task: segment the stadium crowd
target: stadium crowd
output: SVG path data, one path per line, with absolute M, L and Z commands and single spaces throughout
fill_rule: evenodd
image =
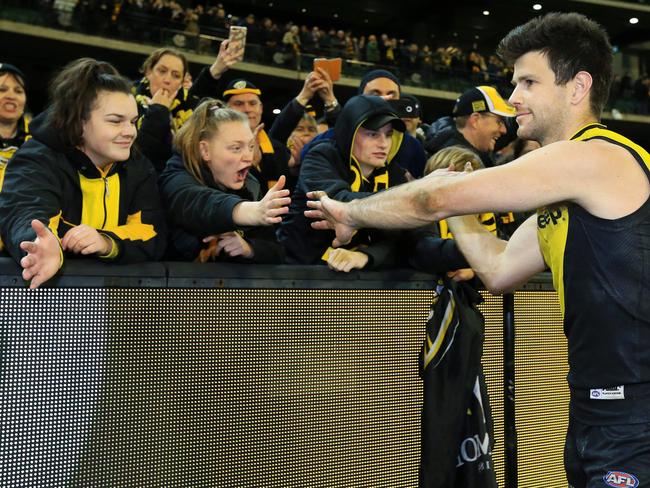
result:
M 474 277 L 442 220 L 415 232 L 361 231 L 347 247 L 332 249 L 332 231 L 315 231 L 305 216 L 307 192 L 324 189 L 337 200 L 348 201 L 365 197 L 447 166 L 460 169 L 458 155 L 475 169 L 507 163 L 538 146 L 516 140 L 515 111 L 490 82 L 507 74 L 506 67 L 494 54 L 486 60 L 474 50 L 465 56 L 459 48 L 430 49 L 382 35 L 354 38 L 348 33 L 288 24 L 284 36 L 268 17 L 259 24 L 252 14 L 240 19 L 226 14 L 223 7 L 184 9 L 174 1 L 81 2 L 49 2 L 60 26 L 73 22 L 115 29 L 132 14 L 153 15 L 169 25 L 183 24 L 186 32 L 197 33 L 204 28 L 225 29 L 234 22 L 248 26 L 247 45 L 224 39 L 213 62 L 192 79 L 184 53 L 172 47 L 157 48 L 143 61 L 140 80 L 129 81 L 107 63 L 84 57 L 63 68 L 50 84 L 50 107 L 33 118 L 25 112 L 29 81 L 18 66 L 0 63 L 0 250 L 13 256 L 24 268 L 23 277 L 36 287 L 54 275 L 69 257 L 86 256 L 117 263 L 159 259 L 256 263 L 326 264 L 336 271 L 410 266 L 432 272 L 445 272 L 463 281 Z M 360 81 L 358 95 L 346 102 L 338 100 L 329 73 L 319 67 L 309 72 L 300 91 L 267 129 L 262 122 L 264 89 L 244 79 L 224 75 L 254 49 L 257 44 L 281 53 L 305 51 L 387 64 L 395 69 L 377 69 L 369 64 Z M 475 76 L 476 83 L 458 97 L 452 114 L 426 123 L 419 99 L 403 92 L 399 74 L 405 66 L 415 69 L 430 68 L 461 69 Z M 507 239 L 527 215 L 484 213 L 478 217 L 489 231 Z M 621 78 L 614 89 L 642 91 L 629 79 Z M 325 111 L 317 121 L 311 103 L 315 98 L 321 101 Z

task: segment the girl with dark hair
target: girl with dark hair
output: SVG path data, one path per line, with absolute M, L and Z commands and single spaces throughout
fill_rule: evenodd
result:
M 179 258 L 204 262 L 211 260 L 251 263 L 281 263 L 283 259 L 282 249 L 276 241 L 273 225 L 280 222 L 290 203 L 289 191 L 284 189 L 285 179 L 283 175 L 262 199 L 260 184 L 250 172 L 253 161 L 256 134 L 252 132 L 245 114 L 222 106 L 221 102 L 207 99 L 197 107 L 191 117 L 175 136 L 175 147 L 178 152 L 170 160 L 160 178 L 161 193 L 171 222 L 175 227 L 173 234 L 173 248 Z
M 136 135 L 137 109 L 129 81 L 122 77 L 111 64 L 84 57 L 71 63 L 62 70 L 50 84 L 51 105 L 48 110 L 34 119 L 31 125 L 33 137 L 18 150 L 7 166 L 4 189 L 0 196 L 0 234 L 10 254 L 23 268 L 23 277 L 34 289 L 55 275 L 69 255 L 93 256 L 109 262 L 128 263 L 158 259 L 164 251 L 164 220 L 156 183 L 156 174 L 148 160 L 131 152 Z

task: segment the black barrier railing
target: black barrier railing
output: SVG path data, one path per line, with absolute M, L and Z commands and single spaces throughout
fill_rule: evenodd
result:
M 0 475 L 11 486 L 28 486 L 36 479 L 43 486 L 415 486 L 417 478 L 421 384 L 417 376 L 417 356 L 436 277 L 404 269 L 381 272 L 336 273 L 323 266 L 257 266 L 181 263 L 153 263 L 117 267 L 92 261 L 69 261 L 63 271 L 43 289 L 28 291 L 13 260 L 0 258 L 0 314 L 3 326 L 0 347 L 0 412 L 3 436 Z M 519 291 L 502 299 L 485 294 L 486 344 L 483 362 L 494 409 L 496 438 L 495 464 L 501 486 L 543 486 L 548 467 L 539 472 L 541 448 L 550 465 L 561 471 L 561 453 L 548 454 L 549 426 L 557 415 L 557 433 L 564 431 L 560 409 L 545 412 L 538 388 L 522 381 L 515 406 L 515 375 L 534 374 L 540 366 L 528 365 L 530 321 L 543 328 L 548 323 L 561 334 L 548 275 L 541 275 Z M 561 358 L 562 341 L 544 346 L 545 360 L 554 348 Z M 545 424 L 546 438 L 534 440 L 538 423 Z M 516 432 L 525 434 L 524 450 L 518 454 Z M 550 375 L 563 382 L 565 373 L 559 365 Z M 517 314 L 520 333 L 515 348 L 514 319 Z M 551 392 L 557 404 L 557 387 Z

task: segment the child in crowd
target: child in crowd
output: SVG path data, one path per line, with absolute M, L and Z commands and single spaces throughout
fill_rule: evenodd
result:
M 251 131 L 246 114 L 224 107 L 220 101 L 206 100 L 197 107 L 191 117 L 177 132 L 174 143 L 178 153 L 171 158 L 160 178 L 161 193 L 173 227 L 171 257 L 204 262 L 213 260 L 248 263 L 281 263 L 283 259 L 282 247 L 276 242 L 273 224 L 279 223 L 287 212 L 290 201 L 288 190 L 283 189 L 286 180 L 284 176 L 263 196 L 259 183 L 250 172 L 253 161 L 256 134 Z
M 51 106 L 31 122 L 32 138 L 21 147 L 7 165 L 3 190 L 0 194 L 0 234 L 10 254 L 23 268 L 23 277 L 34 289 L 54 276 L 69 256 L 86 256 L 117 263 L 130 263 L 159 259 L 164 252 L 165 236 L 164 219 L 156 182 L 156 173 L 148 160 L 133 153 L 132 148 L 136 135 L 137 106 L 128 80 L 122 77 L 112 65 L 83 57 L 67 65 L 50 84 Z
M 480 169 L 484 167 L 480 157 L 472 151 L 462 146 L 450 146 L 439 151 L 429 158 L 424 169 L 424 174 L 427 175 L 437 170 L 444 169 L 458 172 L 468 170 L 467 165 L 470 165 L 472 171 Z M 495 214 L 491 212 L 487 212 L 477 216 L 485 228 L 493 234 L 497 235 L 497 228 Z M 464 268 L 448 272 L 448 276 L 455 278 L 458 282 L 470 279 L 474 277 L 474 271 L 470 268 Z M 453 235 L 449 230 L 447 222 L 443 219 L 438 222 L 438 228 L 441 238 L 446 239 L 453 239 Z

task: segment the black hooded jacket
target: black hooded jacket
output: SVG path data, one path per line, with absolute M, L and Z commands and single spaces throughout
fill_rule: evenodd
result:
M 311 264 L 324 263 L 323 256 L 328 249 L 334 237 L 333 231 L 313 230 L 310 219 L 304 216 L 308 191 L 323 190 L 333 199 L 346 202 L 367 197 L 378 191 L 401 184 L 406 181 L 404 170 L 395 163 L 393 158 L 400 148 L 403 134 L 397 131 L 393 131 L 393 144 L 385 166 L 374 170 L 368 177 L 363 177 L 358 164 L 352 156 L 353 141 L 358 129 L 364 121 L 375 115 L 392 112 L 389 104 L 379 97 L 359 96 L 352 98 L 345 106 L 338 118 L 334 131 L 334 138 L 322 141 L 311 149 L 303 161 L 296 189 L 293 193 L 289 214 L 285 217 L 278 231 L 279 239 L 285 249 L 287 262 L 295 264 Z M 430 236 L 422 240 L 420 232 L 400 232 L 365 229 L 358 232 L 348 247 L 360 246 L 357 250 L 368 255 L 369 259 L 366 269 L 374 269 L 402 265 L 412 257 L 411 249 L 428 255 L 431 259 L 418 259 L 418 268 L 428 271 L 454 269 L 467 265 L 452 242 L 443 242 Z
M 159 259 L 164 251 L 166 231 L 162 206 L 159 196 L 155 171 L 148 159 L 133 152 L 128 160 L 114 163 L 104 176 L 87 156 L 78 149 L 67 149 L 59 138 L 59 133 L 49 124 L 47 111 L 31 121 L 30 128 L 33 137 L 24 143 L 7 165 L 3 189 L 0 195 L 0 234 L 11 256 L 18 261 L 25 254 L 19 247 L 21 241 L 34 241 L 35 235 L 30 224 L 33 219 L 41 220 L 60 240 L 75 225 L 86 224 L 110 238 L 115 245 L 113 252 L 104 259 L 115 262 L 130 263 Z

